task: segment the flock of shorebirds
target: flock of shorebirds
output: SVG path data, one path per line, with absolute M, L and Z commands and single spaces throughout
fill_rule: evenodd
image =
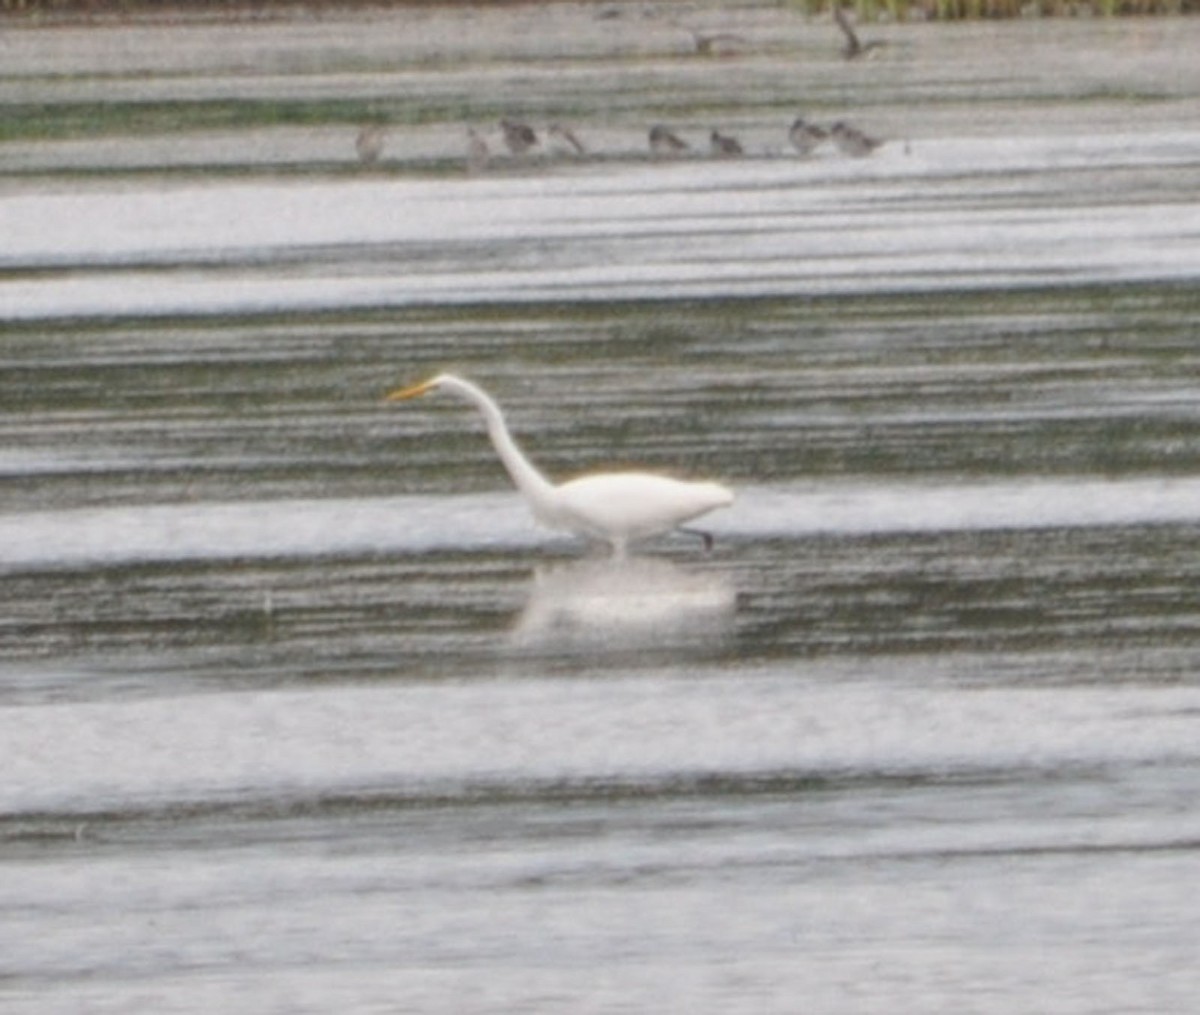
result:
M 514 160 L 554 157 L 580 159 L 592 154 L 572 129 L 557 123 L 550 124 L 541 134 L 527 123 L 508 118 L 499 121 L 499 138 L 502 149 L 494 154 L 493 146 L 482 131 L 473 127 L 467 129 L 466 165 L 469 171 L 480 172 L 487 168 L 497 156 Z M 825 127 L 798 116 L 786 133 L 790 145 L 800 156 L 811 156 L 823 145 L 830 144 L 842 155 L 858 158 L 870 155 L 885 142 L 843 121 Z M 747 154 L 742 143 L 733 135 L 714 129 L 709 132 L 707 145 L 694 146 L 663 124 L 655 124 L 648 131 L 648 153 L 657 158 L 680 158 L 704 153 L 721 158 L 733 158 Z M 385 130 L 380 124 L 362 128 L 356 139 L 357 154 L 364 165 L 373 165 L 379 161 L 383 150 Z
M 789 129 L 787 136 L 792 148 L 802 156 L 811 156 L 821 145 L 832 144 L 840 154 L 858 158 L 868 156 L 882 145 L 882 141 L 843 121 L 836 122 L 827 128 L 798 116 Z M 506 118 L 499 122 L 500 138 L 507 154 L 517 158 L 526 157 L 540 152 L 575 157 L 585 157 L 589 151 L 572 130 L 559 124 L 551 124 L 545 132 L 545 144 L 530 124 Z M 704 146 L 694 146 L 663 124 L 657 124 L 648 129 L 649 154 L 659 158 L 681 157 L 705 152 Z M 713 128 L 707 138 L 707 154 L 718 157 L 731 158 L 746 154 L 743 144 L 734 136 Z M 468 167 L 479 171 L 487 166 L 492 156 L 491 148 L 482 133 L 474 128 L 468 128 Z
M 591 153 L 570 128 L 557 123 L 549 124 L 541 137 L 531 125 L 509 118 L 499 120 L 499 138 L 504 150 L 495 154 L 520 160 L 543 155 L 573 158 L 586 157 Z M 871 136 L 841 120 L 826 128 L 798 117 L 788 130 L 787 137 L 793 149 L 803 156 L 811 156 L 821 145 L 831 144 L 843 155 L 858 158 L 868 156 L 883 144 L 883 140 Z M 649 152 L 656 157 L 680 157 L 704 153 L 704 146 L 694 147 L 663 124 L 651 126 L 648 134 Z M 832 17 L 846 40 L 840 53 L 847 61 L 872 56 L 886 44 L 879 41 L 861 42 L 838 0 L 834 0 Z M 382 156 L 387 128 L 381 124 L 370 124 L 360 129 L 355 142 L 357 155 L 364 165 L 375 165 Z M 483 171 L 494 159 L 492 146 L 481 130 L 472 127 L 467 130 L 466 164 L 471 172 Z M 709 36 L 688 28 L 694 38 L 697 54 L 721 56 L 736 50 L 741 38 L 724 32 Z M 730 158 L 746 154 L 741 142 L 732 135 L 714 129 L 709 132 L 707 151 L 712 156 Z

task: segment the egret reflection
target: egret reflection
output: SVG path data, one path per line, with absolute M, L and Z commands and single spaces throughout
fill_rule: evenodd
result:
M 529 598 L 512 629 L 512 641 L 515 647 L 556 650 L 583 649 L 612 649 L 621 651 L 717 644 L 732 632 L 736 603 L 736 590 L 727 575 L 688 569 L 667 560 L 652 558 L 607 558 L 583 560 L 538 567 L 533 573 Z

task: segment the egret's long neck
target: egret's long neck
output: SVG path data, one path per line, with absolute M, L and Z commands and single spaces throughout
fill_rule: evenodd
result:
M 499 407 L 486 393 L 474 385 L 459 379 L 455 389 L 475 405 L 483 415 L 489 436 L 497 453 L 517 488 L 535 504 L 543 502 L 547 496 L 553 493 L 553 484 L 528 460 L 511 435 Z

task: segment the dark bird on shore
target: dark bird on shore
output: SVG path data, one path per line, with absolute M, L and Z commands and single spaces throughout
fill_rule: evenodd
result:
M 830 128 L 830 136 L 837 147 L 843 154 L 855 157 L 863 157 L 869 155 L 883 144 L 882 140 L 870 136 L 858 129 L 843 122 L 839 121 Z
M 547 133 L 550 138 L 557 142 L 560 149 L 566 151 L 570 154 L 581 157 L 587 154 L 586 148 L 571 129 L 555 122 L 548 128 Z
M 355 148 L 359 159 L 363 165 L 370 166 L 375 165 L 379 160 L 382 154 L 385 138 L 385 127 L 378 124 L 367 124 L 360 129 L 355 140 Z
M 521 156 L 539 144 L 535 131 L 527 124 L 506 118 L 499 121 L 505 143 L 513 155 Z
M 806 156 L 811 155 L 814 150 L 829 137 L 829 132 L 824 128 L 806 121 L 801 117 L 797 117 L 789 130 L 788 137 L 793 147 L 802 155 Z
M 736 34 L 727 32 L 703 33 L 691 27 L 672 22 L 677 27 L 689 33 L 692 37 L 696 54 L 708 57 L 731 57 L 743 52 L 747 47 L 747 40 Z
M 848 60 L 867 57 L 883 48 L 887 44 L 877 40 L 869 41 L 865 43 L 861 42 L 841 5 L 840 0 L 834 0 L 833 9 L 833 18 L 847 39 L 842 49 L 842 56 Z
M 660 124 L 652 127 L 649 132 L 649 144 L 652 154 L 659 156 L 679 155 L 690 150 L 689 145 L 666 127 Z
M 728 135 L 724 135 L 713 129 L 710 136 L 710 148 L 713 154 L 724 157 L 740 156 L 744 153 L 743 148 L 736 138 Z

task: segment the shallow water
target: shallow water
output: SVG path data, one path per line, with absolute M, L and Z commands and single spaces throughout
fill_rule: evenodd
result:
M 1196 71 L 1182 22 L 880 28 L 892 43 L 877 72 L 835 62 L 820 25 L 773 9 L 699 10 L 710 27 L 734 27 L 757 48 L 741 60 L 698 63 L 658 19 L 557 5 L 546 13 L 421 13 L 384 55 L 379 21 L 48 32 L 25 35 L 0 84 L 15 117 L 42 97 L 47 135 L 0 143 L 0 911 L 0 1006 L 7 1011 L 461 1011 L 1184 1012 L 1195 1006 L 1199 884 L 1200 431 Z M 449 366 L 488 385 L 530 453 L 552 476 L 632 461 L 730 482 L 738 502 L 706 520 L 716 548 L 679 535 L 619 562 L 534 527 L 468 409 L 445 399 L 386 405 L 384 391 Z M 477 113 L 565 74 L 579 129 L 609 147 L 583 164 L 542 159 L 471 176 L 459 165 L 460 113 L 396 128 L 384 170 L 353 171 L 340 118 L 366 111 L 402 74 L 420 99 L 474 93 Z M 829 108 L 890 130 L 892 142 L 870 160 L 787 157 L 777 127 L 793 115 L 783 64 Z M 151 118 L 130 134 L 121 103 L 211 100 L 322 101 L 330 120 L 301 129 L 248 122 L 219 138 L 186 123 L 214 109 L 180 105 L 178 137 Z M 636 149 L 644 122 L 668 106 L 694 134 L 712 117 L 735 118 L 755 147 L 746 161 L 651 163 Z M 114 104 L 86 129 L 69 127 L 88 80 Z

